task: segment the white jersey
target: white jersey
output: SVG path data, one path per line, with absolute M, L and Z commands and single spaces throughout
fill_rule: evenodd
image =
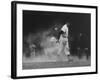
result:
M 66 33 L 67 37 L 68 35 L 68 27 L 66 23 L 61 29 L 62 31 Z

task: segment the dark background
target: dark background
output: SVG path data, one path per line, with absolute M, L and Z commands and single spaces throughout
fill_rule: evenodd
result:
M 25 11 L 24 9 L 23 14 L 23 31 L 24 35 L 26 35 L 30 33 L 35 33 L 39 31 L 45 30 L 55 26 L 56 25 L 59 27 L 60 26 L 67 22 L 71 23 L 70 24 L 69 28 L 73 34 L 80 33 L 80 32 L 84 33 L 88 35 L 90 35 L 90 14 L 76 13 L 65 13 L 55 12 L 57 13 L 53 12 L 49 12 L 35 11 Z

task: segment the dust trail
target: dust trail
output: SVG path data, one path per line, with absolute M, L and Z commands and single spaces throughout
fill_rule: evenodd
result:
M 59 48 L 60 50 L 59 43 L 56 43 L 57 40 L 54 36 L 50 35 L 52 33 L 49 31 L 43 31 L 45 32 L 41 32 L 34 35 L 34 34 L 27 35 L 29 36 L 27 37 L 26 41 L 28 44 L 30 46 L 33 45 L 33 43 L 36 47 L 35 50 L 36 48 L 35 52 L 34 49 L 32 52 L 32 50 L 28 53 L 32 55 L 28 58 L 24 56 L 23 59 L 24 64 L 26 62 L 32 63 L 30 62 L 48 62 L 63 61 L 67 61 L 68 60 L 67 57 L 67 55 L 66 57 L 63 53 L 62 55 L 63 52 L 60 53 L 60 55 L 58 55 L 59 53 Z M 74 62 L 86 62 L 87 61 L 86 56 L 84 56 L 80 59 L 76 56 L 71 56 L 71 58 L 72 58 Z M 29 47 L 29 51 L 30 49 L 30 47 Z

